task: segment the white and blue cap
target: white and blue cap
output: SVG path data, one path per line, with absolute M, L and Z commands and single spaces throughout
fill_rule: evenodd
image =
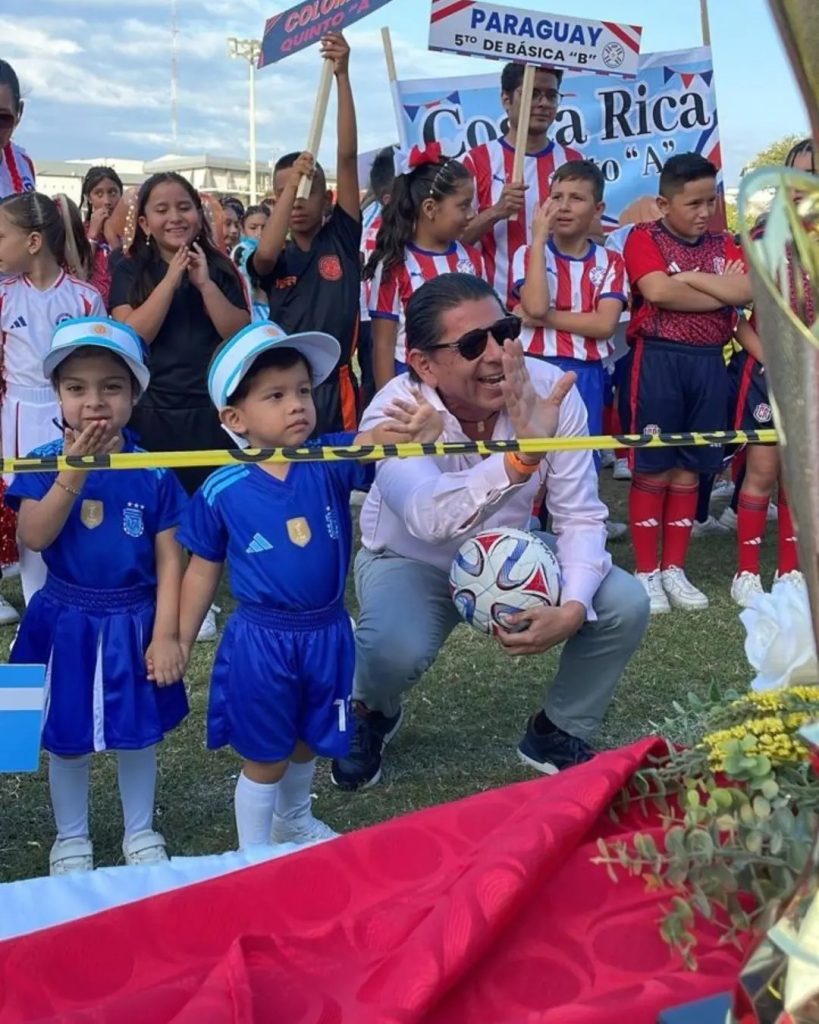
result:
M 144 358 L 142 341 L 138 334 L 129 326 L 109 319 L 96 317 L 66 319 L 57 326 L 52 337 L 51 347 L 43 362 L 44 377 L 50 379 L 59 365 L 80 348 L 91 346 L 107 351 L 123 360 L 137 380 L 141 394 L 147 390 L 150 380 L 150 373 Z
M 292 348 L 301 354 L 309 364 L 313 384 L 317 386 L 327 379 L 336 367 L 341 353 L 339 342 L 329 334 L 318 332 L 302 332 L 288 335 L 277 323 L 267 321 L 250 324 L 224 343 L 212 361 L 208 375 L 208 392 L 214 404 L 220 411 L 230 404 L 229 400 L 258 357 L 265 352 L 275 348 Z

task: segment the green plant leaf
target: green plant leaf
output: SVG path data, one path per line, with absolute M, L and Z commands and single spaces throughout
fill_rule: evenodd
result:
M 753 798 L 752 806 L 753 812 L 760 821 L 767 821 L 771 816 L 772 810 L 769 802 L 763 795 L 758 795 Z

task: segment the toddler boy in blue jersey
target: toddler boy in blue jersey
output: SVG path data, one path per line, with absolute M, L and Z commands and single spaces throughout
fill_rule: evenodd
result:
M 178 604 L 184 558 L 174 533 L 187 499 L 173 473 L 163 470 L 92 471 L 74 470 L 17 474 L 8 490 L 7 503 L 19 510 L 18 533 L 29 548 L 42 552 L 48 573 L 44 586 L 30 601 L 12 650 L 11 662 L 47 664 L 47 699 L 42 741 L 48 752 L 51 795 L 58 832 L 50 860 L 53 875 L 93 867 L 88 825 L 88 785 L 91 752 L 118 750 L 120 791 L 125 821 L 124 853 L 128 864 L 166 860 L 164 839 L 152 829 L 156 766 L 156 744 L 188 714 L 182 676 L 184 658 L 178 642 Z M 42 369 L 58 391 L 65 438 L 34 450 L 33 456 L 92 455 L 137 450 L 132 437 L 123 429 L 150 378 L 142 356 L 141 340 L 129 327 L 102 319 L 84 318 L 63 322 L 56 330 Z
M 351 491 L 369 486 L 373 466 L 349 460 L 336 462 L 242 463 L 215 471 L 194 496 L 182 522 L 178 540 L 193 553 L 182 587 L 179 641 L 188 649 L 212 600 L 225 562 L 238 608 L 229 621 L 215 659 L 208 710 L 208 747 L 230 745 L 245 759 L 234 797 L 240 847 L 283 841 L 306 842 L 336 835 L 311 815 L 310 794 L 316 754 L 331 757 L 346 754 L 354 653 L 352 626 L 343 604 L 352 540 L 349 500 Z M 314 331 L 287 336 L 275 323 L 251 325 L 218 348 L 210 367 L 207 385 L 225 428 L 239 445 L 263 448 L 303 446 L 312 433 L 317 419 L 311 391 L 333 372 L 341 349 L 334 338 Z M 307 444 L 342 445 L 437 439 L 442 427 L 439 415 L 425 402 L 400 404 L 391 410 L 393 421 L 365 434 L 333 434 Z

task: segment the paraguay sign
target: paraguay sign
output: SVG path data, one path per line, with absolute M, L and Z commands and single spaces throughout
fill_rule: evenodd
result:
M 386 5 L 391 0 L 304 0 L 291 8 L 268 19 L 265 25 L 258 67 L 263 67 L 276 62 L 316 43 L 328 32 L 339 32 L 362 18 Z
M 516 9 L 476 0 L 432 0 L 429 48 L 494 59 L 629 76 L 636 75 L 642 29 L 638 27 Z

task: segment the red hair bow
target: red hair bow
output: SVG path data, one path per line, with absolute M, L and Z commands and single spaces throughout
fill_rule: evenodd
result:
M 428 164 L 436 164 L 441 162 L 443 158 L 442 146 L 440 142 L 435 141 L 427 144 L 425 148 L 414 146 L 410 152 L 408 160 L 408 167 L 413 170 Z

